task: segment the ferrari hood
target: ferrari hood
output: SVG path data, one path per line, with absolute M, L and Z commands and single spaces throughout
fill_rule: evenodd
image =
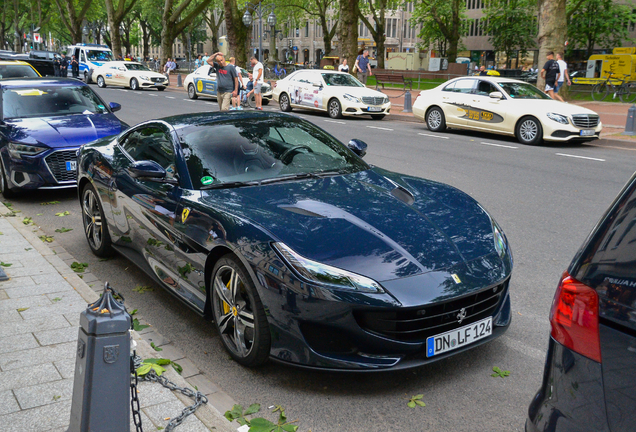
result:
M 85 115 L 79 114 L 64 116 L 36 118 L 12 119 L 6 121 L 7 126 L 6 135 L 10 141 L 36 145 L 43 144 L 51 148 L 72 147 L 77 147 L 100 138 L 120 133 L 122 129 L 122 124 L 112 112 L 105 114 L 93 114 Z
M 258 225 L 270 233 L 274 241 L 283 242 L 304 257 L 371 277 L 381 282 L 440 270 L 468 262 L 495 252 L 491 218 L 470 196 L 450 186 L 417 178 L 396 175 L 396 180 L 390 180 L 379 168 L 349 175 L 228 190 L 219 195 L 214 191 L 201 199 L 217 208 L 221 205 Z

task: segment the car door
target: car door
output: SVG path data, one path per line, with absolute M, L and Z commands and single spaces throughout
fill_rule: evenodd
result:
M 117 66 L 111 66 L 107 67 L 106 72 L 104 76 L 104 79 L 107 85 L 111 85 L 115 84 L 115 76 L 117 73 Z
M 130 258 L 145 267 L 168 287 L 183 297 L 188 298 L 179 291 L 174 248 L 181 234 L 175 227 L 177 207 L 182 191 L 179 175 L 178 161 L 174 142 L 173 129 L 162 123 L 150 123 L 137 128 L 123 138 L 115 150 L 116 169 L 113 174 L 111 188 L 116 190 L 116 197 L 112 206 L 114 225 L 113 230 L 115 243 L 134 252 Z M 167 174 L 166 179 L 162 180 L 135 177 L 130 169 L 137 161 L 154 161 L 164 168 Z
M 442 89 L 441 96 L 441 103 L 446 119 L 446 123 L 450 125 L 462 126 L 466 126 L 468 117 L 471 107 L 473 90 L 476 84 L 476 79 L 460 79 L 451 83 Z
M 478 80 L 472 97 L 471 108 L 468 115 L 467 121 L 467 125 L 472 128 L 506 132 L 514 132 L 505 129 L 505 124 L 507 100 L 503 98 L 491 98 L 490 94 L 494 92 L 502 92 L 495 85 L 486 80 Z
M 203 94 L 216 97 L 217 90 L 216 75 L 210 65 L 205 65 L 196 70 L 196 74 L 194 78 L 194 83 L 197 93 Z

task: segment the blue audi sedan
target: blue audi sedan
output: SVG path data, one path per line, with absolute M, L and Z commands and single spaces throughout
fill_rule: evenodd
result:
M 2 111 L 0 121 L 0 190 L 5 198 L 9 198 L 24 190 L 76 187 L 76 152 L 81 145 L 105 137 L 117 134 L 128 127 L 113 114 L 122 107 L 116 103 L 106 104 L 89 86 L 78 80 L 63 78 L 0 79 Z

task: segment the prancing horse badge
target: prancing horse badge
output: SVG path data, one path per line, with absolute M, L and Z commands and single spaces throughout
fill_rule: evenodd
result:
M 190 209 L 188 208 L 184 208 L 182 212 L 182 223 L 185 223 L 189 215 L 190 211 Z

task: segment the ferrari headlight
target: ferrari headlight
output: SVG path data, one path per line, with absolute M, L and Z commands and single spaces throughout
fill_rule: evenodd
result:
M 334 288 L 354 291 L 376 293 L 383 293 L 384 291 L 380 284 L 369 278 L 341 269 L 307 259 L 298 254 L 286 245 L 282 243 L 273 243 L 272 246 L 280 255 L 287 264 L 304 279 L 320 284 L 330 286 Z
M 22 155 L 29 156 L 34 156 L 43 152 L 49 148 L 43 147 L 23 144 L 13 143 L 9 143 L 8 148 L 9 154 L 14 158 L 19 159 Z
M 551 113 L 550 112 L 546 113 L 547 117 L 554 121 L 555 121 L 562 124 L 569 124 L 569 121 L 567 117 L 563 115 L 555 113 Z
M 507 254 L 510 254 L 510 258 L 512 259 L 512 254 L 507 242 L 507 240 L 503 231 L 495 221 L 492 219 L 493 233 L 494 245 L 497 252 L 502 258 Z
M 344 93 L 346 94 L 343 94 L 343 98 L 351 102 L 360 103 L 362 103 L 360 99 L 352 95 L 348 94 Z

